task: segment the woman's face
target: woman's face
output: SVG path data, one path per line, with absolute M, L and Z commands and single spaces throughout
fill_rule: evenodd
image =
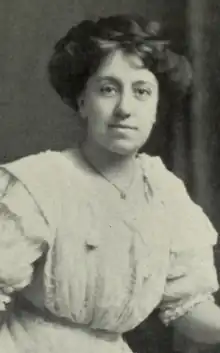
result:
M 97 143 L 101 147 L 115 153 L 125 155 L 135 153 L 146 141 L 151 131 L 156 118 L 156 113 L 158 97 L 158 84 L 155 75 L 144 67 L 140 58 L 134 54 L 127 54 L 118 49 L 112 54 L 108 56 L 100 66 L 96 73 L 92 75 L 89 79 L 79 102 L 81 117 L 87 119 L 87 143 L 92 146 Z

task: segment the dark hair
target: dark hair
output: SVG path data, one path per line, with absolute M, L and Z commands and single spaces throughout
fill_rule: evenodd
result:
M 77 110 L 77 99 L 84 88 L 88 79 L 98 68 L 103 59 L 110 53 L 116 49 L 119 48 L 129 53 L 136 53 L 142 60 L 145 66 L 153 72 L 156 76 L 167 75 L 170 80 L 176 83 L 177 90 L 184 91 L 189 85 L 191 78 L 189 65 L 185 58 L 173 53 L 169 48 L 169 41 L 162 32 L 161 28 L 157 22 L 146 22 L 143 18 L 125 15 L 118 15 L 101 18 L 97 22 L 85 20 L 70 29 L 64 37 L 59 40 L 55 46 L 54 51 L 48 65 L 50 83 L 64 101 Z

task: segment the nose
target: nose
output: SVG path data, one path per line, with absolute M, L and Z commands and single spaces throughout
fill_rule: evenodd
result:
M 129 93 L 125 92 L 123 92 L 120 96 L 118 102 L 116 106 L 115 113 L 116 117 L 117 117 L 121 119 L 126 119 L 130 117 L 131 116 L 132 108 L 132 97 Z

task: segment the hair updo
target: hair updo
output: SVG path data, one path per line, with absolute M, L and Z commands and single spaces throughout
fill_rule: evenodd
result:
M 189 86 L 191 81 L 191 73 L 189 64 L 185 58 L 173 52 L 169 48 L 169 40 L 162 34 L 162 30 L 157 22 L 147 22 L 142 18 L 123 15 L 100 18 L 97 22 L 85 20 L 70 29 L 64 37 L 59 40 L 55 46 L 54 51 L 48 65 L 50 83 L 63 100 L 76 110 L 78 110 L 77 99 L 84 88 L 88 79 L 99 67 L 101 63 L 107 55 L 117 49 L 121 49 L 128 53 L 135 53 L 142 59 L 144 66 L 150 70 L 158 77 L 162 74 L 167 76 L 169 80 L 175 83 L 176 87 L 179 91 L 185 92 Z

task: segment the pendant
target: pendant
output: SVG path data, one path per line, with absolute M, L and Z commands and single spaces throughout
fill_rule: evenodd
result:
M 121 199 L 125 200 L 126 199 L 126 195 L 125 192 L 121 191 L 120 194 Z

